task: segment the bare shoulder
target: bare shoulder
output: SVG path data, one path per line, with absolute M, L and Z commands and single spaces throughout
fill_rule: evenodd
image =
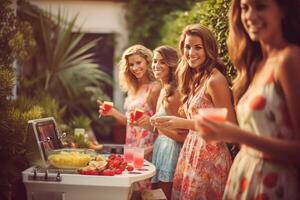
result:
M 148 95 L 147 101 L 152 109 L 155 110 L 156 108 L 157 101 L 161 90 L 161 85 L 157 82 L 156 81 L 149 84 L 151 84 L 151 90 Z
M 171 95 L 168 99 L 171 105 L 172 104 L 178 104 L 179 101 L 180 103 L 180 95 L 178 91 L 179 90 L 175 90 L 173 94 L 172 93 L 172 97 Z
M 299 47 L 295 45 L 290 45 L 282 51 L 282 52 L 279 59 L 278 66 L 275 67 L 277 68 L 276 73 L 277 77 L 280 77 L 281 75 L 290 76 L 295 76 L 299 77 L 300 75 L 300 58 L 299 60 L 300 52 L 300 47 Z
M 229 87 L 228 82 L 226 78 L 220 71 L 216 70 L 214 70 L 209 79 L 209 82 L 207 84 L 208 90 L 218 90 L 222 89 L 227 88 Z
M 158 93 L 160 93 L 162 87 L 160 83 L 156 81 L 155 81 L 151 83 L 152 87 L 151 88 L 151 92 Z

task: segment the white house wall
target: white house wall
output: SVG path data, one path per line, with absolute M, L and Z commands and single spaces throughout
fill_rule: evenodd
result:
M 31 3 L 47 11 L 51 10 L 52 13 L 57 13 L 59 9 L 66 12 L 72 16 L 79 13 L 77 24 L 83 32 L 92 33 L 111 33 L 115 34 L 116 43 L 114 55 L 117 59 L 119 57 L 128 43 L 128 31 L 126 27 L 126 23 L 125 16 L 126 11 L 125 7 L 126 3 L 122 2 L 102 1 L 72 1 L 70 0 L 66 1 L 34 0 L 30 0 Z M 119 89 L 118 76 L 118 69 L 116 59 L 114 61 L 115 64 L 113 74 L 114 82 L 113 93 L 115 104 L 117 108 L 122 110 L 123 102 L 124 101 L 123 94 Z

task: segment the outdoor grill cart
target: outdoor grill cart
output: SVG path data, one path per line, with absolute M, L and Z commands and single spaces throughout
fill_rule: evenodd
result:
M 79 174 L 78 168 L 71 168 L 59 167 L 51 165 L 48 160 L 49 152 L 63 150 L 58 132 L 54 118 L 43 118 L 29 121 L 29 126 L 37 140 L 37 148 L 39 149 L 41 157 L 43 161 L 43 165 L 39 166 L 33 166 L 27 169 L 22 172 L 23 182 L 25 185 L 27 193 L 27 200 L 103 200 L 127 200 L 131 198 L 133 187 L 133 183 L 150 178 L 155 175 L 155 168 L 153 164 L 145 160 L 144 165 L 141 169 L 135 169 L 132 171 L 125 170 L 120 174 L 116 174 L 112 176 Z M 78 152 L 87 151 L 83 149 L 78 149 Z M 107 158 L 110 154 L 106 154 L 102 157 Z

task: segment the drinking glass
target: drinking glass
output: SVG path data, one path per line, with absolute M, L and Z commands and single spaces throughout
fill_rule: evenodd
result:
M 138 147 L 134 148 L 133 160 L 134 166 L 137 169 L 139 169 L 143 167 L 144 161 L 144 148 L 141 148 Z
M 124 145 L 124 159 L 129 163 L 133 163 L 134 147 L 133 147 L 129 145 Z
M 210 120 L 217 121 L 221 122 L 226 120 L 228 111 L 227 108 L 217 108 L 213 107 L 215 108 L 200 108 L 198 111 L 198 115 L 196 115 L 194 119 L 197 121 L 198 120 L 199 120 L 203 117 L 204 117 Z M 210 131 L 208 129 L 204 127 L 200 127 L 202 132 L 206 132 Z

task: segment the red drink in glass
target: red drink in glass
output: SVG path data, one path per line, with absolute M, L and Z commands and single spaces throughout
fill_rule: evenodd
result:
M 226 120 L 228 111 L 227 108 L 216 108 L 212 107 L 214 108 L 200 108 L 198 111 L 198 115 L 195 116 L 195 120 L 197 120 L 201 118 L 202 117 L 204 117 L 208 119 L 213 121 L 217 121 L 221 122 Z M 202 131 L 205 132 L 210 131 L 206 128 L 202 127 Z
M 129 145 L 125 145 L 124 148 L 124 156 L 125 160 L 129 163 L 132 163 L 133 162 L 134 148 Z
M 139 169 L 143 167 L 144 160 L 143 157 L 134 157 L 134 167 L 137 169 Z
M 125 160 L 129 163 L 132 163 L 133 161 L 133 152 L 124 152 L 124 156 Z
M 208 119 L 215 121 L 225 121 L 227 117 L 227 112 L 228 114 L 227 108 L 202 108 L 198 110 L 199 115 Z
M 134 151 L 133 159 L 134 167 L 137 169 L 139 169 L 143 167 L 144 161 L 144 149 L 142 148 L 135 148 Z

